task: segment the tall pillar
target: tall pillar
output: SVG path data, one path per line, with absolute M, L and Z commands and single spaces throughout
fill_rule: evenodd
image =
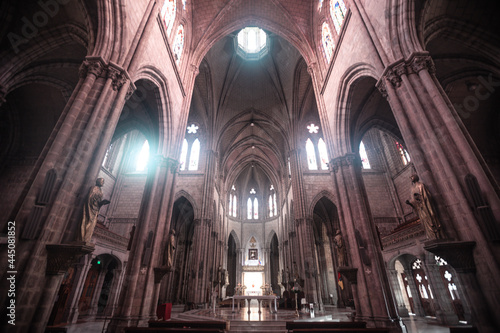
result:
M 79 263 L 75 267 L 75 275 L 74 279 L 75 283 L 70 293 L 69 299 L 63 316 L 63 322 L 72 323 L 76 323 L 78 318 L 79 312 L 78 305 L 88 272 L 90 270 L 92 261 L 95 256 L 90 254 L 83 257 Z
M 43 150 L 27 184 L 10 213 L 10 220 L 17 222 L 17 234 L 24 236 L 18 239 L 16 263 L 18 269 L 16 297 L 17 305 L 16 332 L 34 332 L 43 331 L 51 312 L 42 314 L 41 309 L 51 308 L 61 280 L 53 274 L 45 275 L 43 267 L 47 265 L 52 255 L 67 255 L 54 250 L 54 246 L 62 245 L 61 250 L 78 251 L 72 243 L 76 238 L 80 223 L 80 212 L 89 188 L 94 182 L 105 151 L 102 145 L 108 146 L 115 128 L 129 85 L 128 74 L 116 65 L 106 63 L 101 57 L 87 57 L 81 67 L 81 78 L 59 119 Z M 51 202 L 44 207 L 41 217 L 35 221 L 31 220 L 32 212 L 36 208 L 37 196 L 43 186 L 48 170 L 54 170 L 57 175 Z M 3 284 L 0 288 L 0 305 L 8 301 Z M 82 256 L 87 250 L 83 244 L 80 248 Z M 29 227 L 33 231 L 23 234 L 23 230 Z M 44 289 L 46 285 L 51 285 L 51 291 Z M 78 258 L 75 251 L 73 258 Z
M 170 228 L 170 218 L 173 202 L 176 175 L 178 162 L 168 157 L 157 156 L 154 160 L 150 162 L 147 179 L 139 216 L 138 223 L 131 248 L 118 307 L 108 327 L 108 332 L 121 332 L 124 327 L 144 324 L 156 317 L 156 307 L 158 299 L 158 288 L 150 288 L 158 284 L 159 274 L 165 274 L 167 270 L 158 270 L 162 267 L 165 248 L 165 244 Z
M 398 314 L 401 317 L 407 317 L 409 316 L 409 312 L 406 306 L 404 301 L 400 283 L 399 282 L 398 276 L 399 274 L 397 270 L 393 269 L 388 269 L 389 277 L 394 295 L 394 296 L 396 303 Z
M 353 293 L 355 297 L 356 319 L 368 322 L 370 326 L 381 327 L 388 327 L 395 330 L 401 329 L 396 326 L 401 323 L 396 310 L 387 275 L 380 247 L 376 238 L 376 230 L 370 215 L 362 180 L 361 171 L 361 164 L 356 154 L 347 154 L 333 160 L 332 165 L 334 169 L 334 177 L 340 205 L 339 212 L 343 215 L 340 220 L 341 230 L 348 256 L 347 261 L 349 267 L 357 270 L 356 284 L 353 288 Z
M 415 314 L 420 317 L 424 317 L 426 315 L 420 300 L 419 296 L 420 292 L 416 285 L 412 270 L 410 265 L 411 264 L 406 262 L 402 262 L 402 265 L 406 274 L 408 285 L 413 298 L 414 308 Z
M 469 201 L 465 177 L 470 174 L 477 178 L 477 183 L 488 204 L 493 216 L 500 220 L 500 203 L 499 190 L 479 151 L 464 128 L 458 114 L 435 76 L 435 68 L 432 60 L 427 52 L 415 52 L 407 59 L 401 59 L 387 67 L 377 85 L 382 94 L 387 97 L 406 144 L 412 155 L 412 160 L 420 177 L 434 197 L 440 221 L 445 233 L 445 239 L 477 243 L 474 252 L 477 274 L 477 284 L 485 298 L 478 304 L 468 300 L 471 308 L 477 308 L 486 303 L 490 309 L 500 308 L 500 286 L 491 283 L 489 276 L 500 276 L 500 265 L 490 263 L 497 262 L 494 247 L 486 230 L 498 228 L 498 223 L 493 225 L 484 225 L 491 222 L 476 217 Z M 495 328 L 500 328 L 500 317 L 494 316 Z M 463 289 L 472 289 L 470 285 Z

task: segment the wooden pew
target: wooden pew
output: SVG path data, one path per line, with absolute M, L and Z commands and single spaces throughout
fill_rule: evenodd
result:
M 389 329 L 387 328 L 311 328 L 313 329 L 310 328 L 306 329 L 295 329 L 291 332 L 296 333 L 341 333 L 339 332 L 346 333 L 389 333 Z
M 211 328 L 192 328 L 158 327 L 128 327 L 124 329 L 126 333 L 163 333 L 167 332 L 172 333 L 224 333 L 224 330 L 217 329 Z
M 211 320 L 203 321 L 193 321 L 171 320 L 165 321 L 149 321 L 149 327 L 162 328 L 202 328 L 224 330 L 229 330 L 227 322 L 221 321 L 215 321 Z
M 299 321 L 292 322 L 286 322 L 286 329 L 290 332 L 295 332 L 299 329 L 326 329 L 347 328 L 366 328 L 366 322 L 353 322 L 345 321 L 347 322 L 324 321 L 319 322 Z

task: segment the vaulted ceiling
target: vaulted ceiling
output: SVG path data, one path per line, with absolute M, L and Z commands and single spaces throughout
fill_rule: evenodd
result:
M 296 135 L 301 123 L 311 118 L 318 119 L 316 105 L 310 76 L 307 71 L 307 67 L 300 53 L 287 41 L 279 36 L 268 32 L 268 44 L 269 52 L 259 60 L 246 60 L 237 54 L 235 41 L 238 30 L 215 43 L 205 56 L 200 66 L 200 71 L 196 79 L 189 119 L 190 123 L 197 123 L 206 137 L 206 147 L 218 153 L 219 167 L 230 187 L 238 179 L 239 186 L 245 188 L 256 182 L 259 187 L 277 183 L 282 175 L 287 171 L 288 152 L 296 145 Z

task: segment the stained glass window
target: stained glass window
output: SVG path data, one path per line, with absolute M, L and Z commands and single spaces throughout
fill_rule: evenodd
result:
M 173 46 L 173 50 L 176 62 L 178 65 L 180 62 L 184 44 L 184 28 L 182 24 L 178 27 L 177 31 Z
M 335 1 L 332 0 L 330 3 L 330 14 L 334 23 L 335 28 L 338 34 L 340 32 L 340 28 L 344 20 L 347 11 L 343 0 Z
M 277 216 L 277 206 L 276 197 L 276 193 L 274 193 L 273 196 L 273 203 L 274 215 Z
M 328 155 L 326 145 L 323 139 L 321 137 L 318 142 L 318 149 L 321 162 L 321 169 L 324 170 L 328 170 Z
M 252 219 L 252 202 L 251 198 L 248 198 L 247 203 L 247 219 Z
M 233 204 L 232 208 L 233 212 L 233 217 L 236 217 L 237 215 L 237 198 L 235 194 L 233 197 Z
M 272 195 L 269 195 L 269 204 L 268 202 L 269 208 L 269 216 L 272 217 L 273 217 L 273 204 Z
M 306 150 L 308 165 L 309 170 L 317 170 L 317 166 L 315 150 L 314 146 L 310 138 L 308 138 L 306 142 Z
M 410 161 L 410 157 L 406 149 L 400 143 L 396 141 L 395 143 L 398 149 L 404 165 L 407 165 Z
M 182 0 L 183 10 L 187 9 L 186 8 L 186 0 Z
M 167 35 L 170 35 L 175 18 L 176 12 L 176 0 L 166 0 L 161 11 L 161 16 L 164 26 L 167 31 Z
M 327 22 L 324 22 L 322 28 L 322 42 L 327 61 L 329 63 L 332 57 L 333 53 L 334 46 L 332 37 L 331 32 L 329 26 Z
M 230 194 L 229 201 L 229 215 L 232 216 L 232 208 L 233 198 L 232 194 Z
M 362 165 L 363 169 L 371 169 L 371 168 L 366 151 L 365 147 L 362 141 L 361 141 L 359 149 L 360 159 L 361 157 Z
M 259 199 L 255 198 L 254 199 L 253 215 L 254 219 L 258 219 L 258 200 Z
M 199 157 L 200 151 L 200 142 L 198 138 L 193 142 L 191 149 L 190 159 L 189 166 L 188 170 L 197 170 L 198 168 Z
M 186 161 L 188 149 L 188 143 L 186 139 L 184 139 L 181 151 L 180 160 L 180 170 L 185 170 L 186 166 Z

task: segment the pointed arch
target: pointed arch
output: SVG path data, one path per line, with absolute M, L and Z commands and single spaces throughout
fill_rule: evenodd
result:
M 194 214 L 194 219 L 199 219 L 200 214 L 199 207 L 194 199 L 189 193 L 184 190 L 181 190 L 175 194 L 173 202 L 175 202 L 181 198 L 183 197 L 190 203 L 193 208 Z
M 335 206 L 337 206 L 336 202 L 337 202 L 335 195 L 330 192 L 326 190 L 322 190 L 322 191 L 316 194 L 313 198 L 309 206 L 308 213 L 309 216 L 312 220 L 313 216 L 314 209 L 317 204 L 322 198 L 326 198 L 332 202 Z
M 274 235 L 276 235 L 278 238 L 278 234 L 277 234 L 274 229 L 271 229 L 268 234 L 266 238 L 266 242 L 265 247 L 270 249 L 272 241 Z
M 229 233 L 228 238 L 229 240 L 229 236 L 232 236 L 236 244 L 236 248 L 241 248 L 241 243 L 234 229 Z
M 337 94 L 337 99 L 333 109 L 337 112 L 331 119 L 330 124 L 332 127 L 332 132 L 335 132 L 339 134 L 332 139 L 332 151 L 336 153 L 336 156 L 341 156 L 354 152 L 351 131 L 351 116 L 352 110 L 353 92 L 356 88 L 356 84 L 365 78 L 370 78 L 376 81 L 378 80 L 378 75 L 376 70 L 371 64 L 363 63 L 356 63 L 349 67 L 340 78 L 340 83 Z M 330 158 L 334 158 L 334 156 L 330 156 Z

